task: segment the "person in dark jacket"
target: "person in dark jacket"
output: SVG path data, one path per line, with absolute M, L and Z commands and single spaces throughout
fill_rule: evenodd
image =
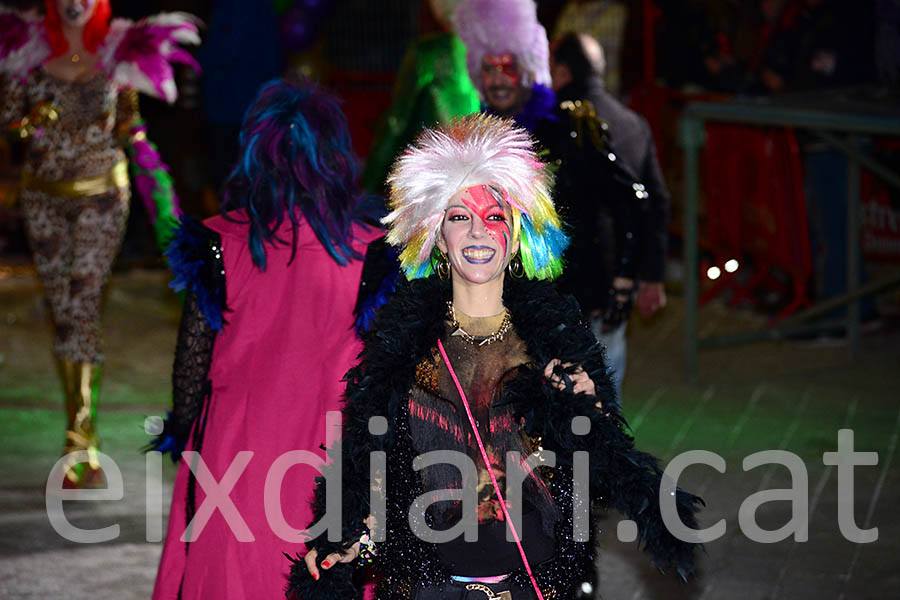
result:
M 632 201 L 646 205 L 639 214 L 635 272 L 638 281 L 637 306 L 642 316 L 648 317 L 667 304 L 663 283 L 667 248 L 670 198 L 657 157 L 654 140 L 648 124 L 644 118 L 626 107 L 604 88 L 604 57 L 602 47 L 594 38 L 586 34 L 573 32 L 565 35 L 553 44 L 551 50 L 551 75 L 557 98 L 560 102 L 590 102 L 597 117 L 606 123 L 610 146 L 618 157 L 618 162 L 644 186 L 642 191 L 637 189 Z M 625 372 L 626 362 L 625 321 L 607 332 L 595 326 L 595 333 L 607 347 L 608 357 L 620 385 Z

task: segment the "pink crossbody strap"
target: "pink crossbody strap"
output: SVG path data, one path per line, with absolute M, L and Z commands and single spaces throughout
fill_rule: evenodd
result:
M 473 416 L 466 396 L 460 383 L 453 369 L 442 343 L 438 340 L 437 345 L 453 381 L 457 388 L 480 450 L 481 455 L 502 508 L 507 523 L 516 543 L 523 563 L 537 596 L 538 600 L 545 600 L 537 584 L 528 561 L 519 536 L 514 524 L 508 512 L 505 500 L 500 489 Z

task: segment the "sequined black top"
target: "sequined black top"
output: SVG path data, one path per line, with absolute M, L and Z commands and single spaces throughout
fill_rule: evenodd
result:
M 470 493 L 477 501 L 477 507 L 466 507 L 462 500 L 436 501 L 429 507 L 428 516 L 434 529 L 445 531 L 454 526 L 460 535 L 436 546 L 440 559 L 453 574 L 470 577 L 496 576 L 509 573 L 522 566 L 516 543 L 507 540 L 506 519 L 458 392 L 445 363 L 435 347 L 416 369 L 416 383 L 409 396 L 410 425 L 414 448 L 421 454 L 434 450 L 451 450 L 469 457 L 471 471 L 463 474 L 457 466 L 439 463 L 422 469 L 423 488 L 436 496 L 440 490 L 451 489 Z M 442 341 L 454 370 L 465 392 L 494 473 L 510 514 L 522 516 L 516 527 L 528 556 L 539 563 L 550 557 L 554 549 L 553 528 L 559 517 L 540 469 L 529 470 L 525 462 L 540 442 L 523 437 L 522 425 L 513 418 L 511 406 L 502 404 L 504 386 L 529 361 L 524 344 L 513 329 L 496 341 L 489 336 L 502 328 L 504 313 L 491 317 L 476 319 L 457 311 L 459 332 L 448 322 Z M 464 513 L 468 509 L 472 527 L 477 520 L 477 541 L 467 541 L 462 534 Z M 508 489 L 521 479 L 522 483 L 512 493 Z M 517 472 L 511 477 L 506 476 L 510 470 Z

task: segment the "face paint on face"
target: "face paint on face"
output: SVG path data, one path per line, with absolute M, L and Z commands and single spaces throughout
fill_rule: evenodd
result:
M 473 214 L 482 220 L 483 225 L 487 231 L 501 247 L 504 263 L 511 240 L 512 235 L 511 218 L 507 218 L 508 204 L 496 198 L 488 186 L 476 186 L 465 190 L 469 193 L 460 198 L 464 205 L 468 207 Z M 506 211 L 503 204 L 507 205 Z
M 496 111 L 502 114 L 513 111 L 520 104 L 522 97 L 523 74 L 514 55 L 507 53 L 498 55 L 487 55 L 482 58 L 481 85 L 487 103 Z
M 501 190 L 485 186 L 474 186 L 455 194 L 446 210 L 438 246 L 448 257 L 454 272 L 464 280 L 473 283 L 484 283 L 501 276 L 516 248 L 512 235 L 512 211 Z
M 80 27 L 85 25 L 91 18 L 96 4 L 96 0 L 57 0 L 57 9 L 61 17 L 65 24 L 75 27 Z
M 482 73 L 483 78 L 492 74 L 497 73 L 509 80 L 509 83 L 514 86 L 518 86 L 520 81 L 521 75 L 518 68 L 515 57 L 509 53 L 498 55 L 486 55 L 483 60 Z

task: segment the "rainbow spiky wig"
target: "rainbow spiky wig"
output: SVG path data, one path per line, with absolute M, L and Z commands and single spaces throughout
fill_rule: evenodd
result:
M 424 131 L 395 163 L 389 177 L 391 212 L 381 221 L 390 228 L 386 238 L 390 244 L 401 248 L 400 258 L 401 266 L 408 279 L 427 277 L 433 272 L 431 257 L 447 205 L 456 192 L 478 185 L 489 185 L 502 190 L 512 209 L 512 236 L 519 239 L 521 260 L 527 276 L 534 279 L 553 279 L 562 273 L 562 254 L 569 242 L 551 198 L 552 176 L 533 151 L 533 141 L 524 129 L 516 128 L 512 121 L 485 114 L 476 114 L 456 119 L 447 125 Z

